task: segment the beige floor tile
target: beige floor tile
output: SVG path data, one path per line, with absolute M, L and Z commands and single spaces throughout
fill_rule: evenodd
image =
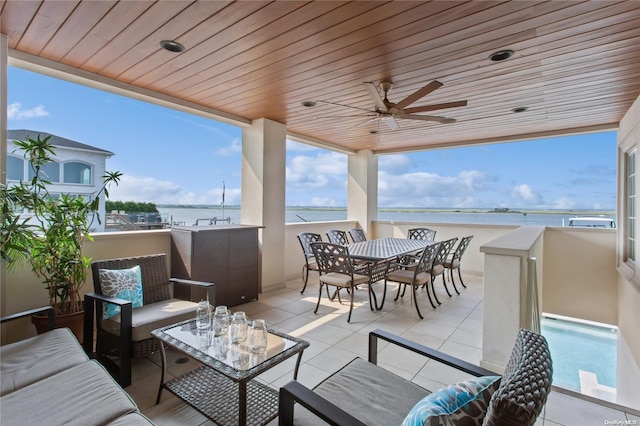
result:
M 316 367 L 329 373 L 332 373 L 340 369 L 356 357 L 354 353 L 333 347 L 331 347 L 307 361 L 305 365 L 311 365 Z
M 624 424 L 626 417 L 624 412 L 615 410 L 611 408 L 596 404 L 580 399 L 574 398 L 558 392 L 552 392 L 547 401 L 545 412 L 545 419 L 554 422 L 564 425 L 600 426 L 606 424 Z M 622 423 L 614 423 L 619 421 Z M 607 421 L 612 423 L 605 423 Z

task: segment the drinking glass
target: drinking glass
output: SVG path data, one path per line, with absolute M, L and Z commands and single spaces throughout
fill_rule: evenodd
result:
M 213 330 L 215 336 L 226 336 L 228 333 L 230 317 L 229 312 L 227 306 L 221 305 L 216 307 L 213 317 Z
M 251 327 L 249 331 L 249 340 L 250 350 L 255 353 L 262 352 L 266 350 L 267 344 L 267 329 L 265 321 L 261 319 L 257 319 L 252 322 Z
M 248 324 L 245 312 L 239 311 L 233 314 L 230 325 L 230 336 L 232 343 L 237 344 L 243 342 L 247 339 Z
M 209 331 L 211 326 L 211 309 L 209 303 L 206 301 L 200 301 L 196 309 L 196 327 L 199 332 Z

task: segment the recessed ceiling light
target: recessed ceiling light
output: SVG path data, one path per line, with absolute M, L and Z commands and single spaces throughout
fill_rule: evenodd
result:
M 372 134 L 376 134 L 379 132 L 376 130 L 370 130 L 369 133 Z
M 185 47 L 181 44 L 175 41 L 169 40 L 163 40 L 160 42 L 160 46 L 164 49 L 171 52 L 179 53 L 184 51 Z
M 316 105 L 316 102 L 314 101 L 304 101 L 300 104 L 305 107 L 312 107 Z
M 512 109 L 511 111 L 514 113 L 519 113 L 527 111 L 529 108 L 525 106 L 521 106 L 523 107 L 517 107 Z
M 502 50 L 494 53 L 489 57 L 490 59 L 491 60 L 496 62 L 503 61 L 509 58 L 514 55 L 515 52 L 512 50 Z

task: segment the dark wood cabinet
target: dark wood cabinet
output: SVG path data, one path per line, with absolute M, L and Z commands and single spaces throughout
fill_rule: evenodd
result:
M 218 225 L 210 226 L 175 227 L 171 229 L 172 241 L 172 251 L 171 255 L 172 277 L 214 282 L 216 298 L 215 305 L 235 306 L 258 298 L 258 294 L 260 274 L 259 265 L 258 227 L 243 225 Z

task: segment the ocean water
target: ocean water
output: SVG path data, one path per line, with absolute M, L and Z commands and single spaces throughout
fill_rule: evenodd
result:
M 568 218 L 576 216 L 591 216 L 603 213 L 584 211 L 568 213 L 564 212 L 503 212 L 498 212 L 475 210 L 436 210 L 426 211 L 422 209 L 393 209 L 385 208 L 378 211 L 378 220 L 408 222 L 449 223 L 508 225 L 523 226 L 527 225 L 546 226 L 564 226 L 568 224 Z M 240 208 L 235 206 L 222 208 L 218 206 L 208 208 L 204 207 L 191 208 L 187 207 L 157 206 L 165 222 L 185 226 L 195 225 L 197 219 L 200 225 L 208 224 L 214 218 L 221 224 L 223 218 L 229 218 L 231 223 L 240 224 Z M 310 208 L 288 207 L 285 212 L 285 223 L 292 223 L 347 220 L 347 213 L 345 208 Z M 614 213 L 605 215 L 609 217 L 614 217 Z

